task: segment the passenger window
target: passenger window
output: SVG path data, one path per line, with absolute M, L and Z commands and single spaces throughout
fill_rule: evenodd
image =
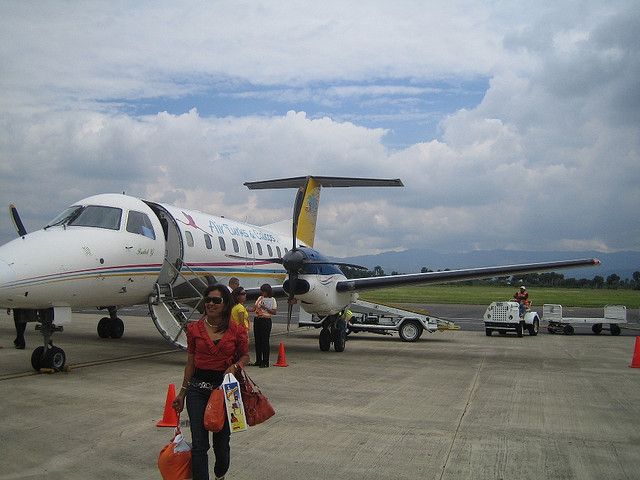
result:
M 155 240 L 155 233 L 152 225 L 150 220 L 147 215 L 141 212 L 134 211 L 130 211 L 128 215 L 126 227 L 126 231 L 128 232 L 142 235 L 154 240 Z
M 268 243 L 267 245 L 267 249 L 269 257 L 273 257 L 273 252 L 272 248 Z
M 221 251 L 225 251 L 226 249 L 226 244 L 224 238 L 220 236 L 219 238 L 218 236 L 219 242 L 219 244 Z
M 194 240 L 192 235 L 191 232 L 187 231 L 185 231 L 185 236 L 187 241 L 187 245 L 190 247 L 193 247 L 194 245 Z
M 86 206 L 68 225 L 78 226 L 95 227 L 116 230 L 120 229 L 122 211 L 120 208 L 101 206 Z
M 246 241 L 247 254 L 250 255 L 252 254 L 252 246 L 250 242 L 248 241 Z
M 261 256 L 263 255 L 262 247 L 260 243 L 258 241 L 256 244 L 258 255 Z
M 208 234 L 204 234 L 205 244 L 207 249 L 212 249 L 212 247 L 211 236 Z
M 232 241 L 233 249 L 235 253 L 239 253 L 239 245 L 236 239 L 234 238 Z
M 280 258 L 282 257 L 281 251 L 279 246 L 276 246 L 277 257 Z

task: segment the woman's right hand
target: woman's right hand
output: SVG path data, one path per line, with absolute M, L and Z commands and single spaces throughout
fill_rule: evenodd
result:
M 177 395 L 173 401 L 172 406 L 177 413 L 181 413 L 184 407 L 184 394 L 181 393 Z

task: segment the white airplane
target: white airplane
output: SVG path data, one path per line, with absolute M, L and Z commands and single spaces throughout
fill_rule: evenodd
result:
M 338 314 L 358 297 L 357 291 L 403 284 L 441 283 L 600 264 L 597 259 L 583 259 L 355 279 L 347 279 L 339 268 L 343 263 L 330 261 L 313 248 L 321 187 L 386 186 L 404 186 L 400 180 L 308 176 L 246 183 L 249 189 L 278 188 L 297 188 L 293 220 L 265 226 L 256 226 L 204 213 L 118 194 L 104 194 L 88 197 L 70 206 L 41 230 L 27 233 L 14 206 L 9 209 L 20 237 L 0 247 L 0 307 L 11 309 L 17 322 L 37 322 L 44 344 L 34 350 L 31 359 L 33 368 L 63 369 L 66 359 L 64 351 L 52 343 L 52 335 L 70 321 L 72 309 L 87 307 L 107 309 L 110 315 L 99 320 L 97 330 L 100 337 L 121 338 L 125 326 L 116 314 L 119 307 L 148 303 L 152 320 L 160 332 L 171 344 L 186 348 L 185 326 L 190 319 L 181 304 L 198 307 L 204 287 L 214 283 L 227 283 L 230 276 L 238 277 L 252 299 L 258 296 L 260 284 L 273 284 L 274 296 L 288 298 L 290 323 L 292 303 L 299 302 L 303 309 L 323 319 L 319 341 L 321 350 L 329 350 L 332 342 L 336 351 L 344 351 L 345 325 Z

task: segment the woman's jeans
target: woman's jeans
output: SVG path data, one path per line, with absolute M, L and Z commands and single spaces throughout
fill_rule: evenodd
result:
M 227 418 L 222 431 L 214 433 L 204 429 L 204 413 L 211 391 L 189 385 L 186 396 L 186 407 L 189 415 L 192 441 L 192 470 L 193 480 L 209 480 L 208 453 L 210 447 L 209 436 L 211 432 L 215 461 L 214 472 L 217 477 L 223 477 L 228 470 L 230 463 L 230 428 Z

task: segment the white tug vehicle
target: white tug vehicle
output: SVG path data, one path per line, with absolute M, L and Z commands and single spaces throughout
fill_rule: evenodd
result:
M 485 331 L 487 336 L 491 336 L 493 331 L 499 332 L 499 334 L 504 335 L 509 331 L 515 331 L 518 337 L 522 337 L 524 329 L 528 330 L 529 335 L 534 336 L 539 333 L 540 320 L 537 312 L 531 310 L 528 304 L 524 316 L 520 316 L 518 302 L 512 301 L 504 301 L 502 302 L 492 302 L 485 311 L 483 318 L 485 325 Z

